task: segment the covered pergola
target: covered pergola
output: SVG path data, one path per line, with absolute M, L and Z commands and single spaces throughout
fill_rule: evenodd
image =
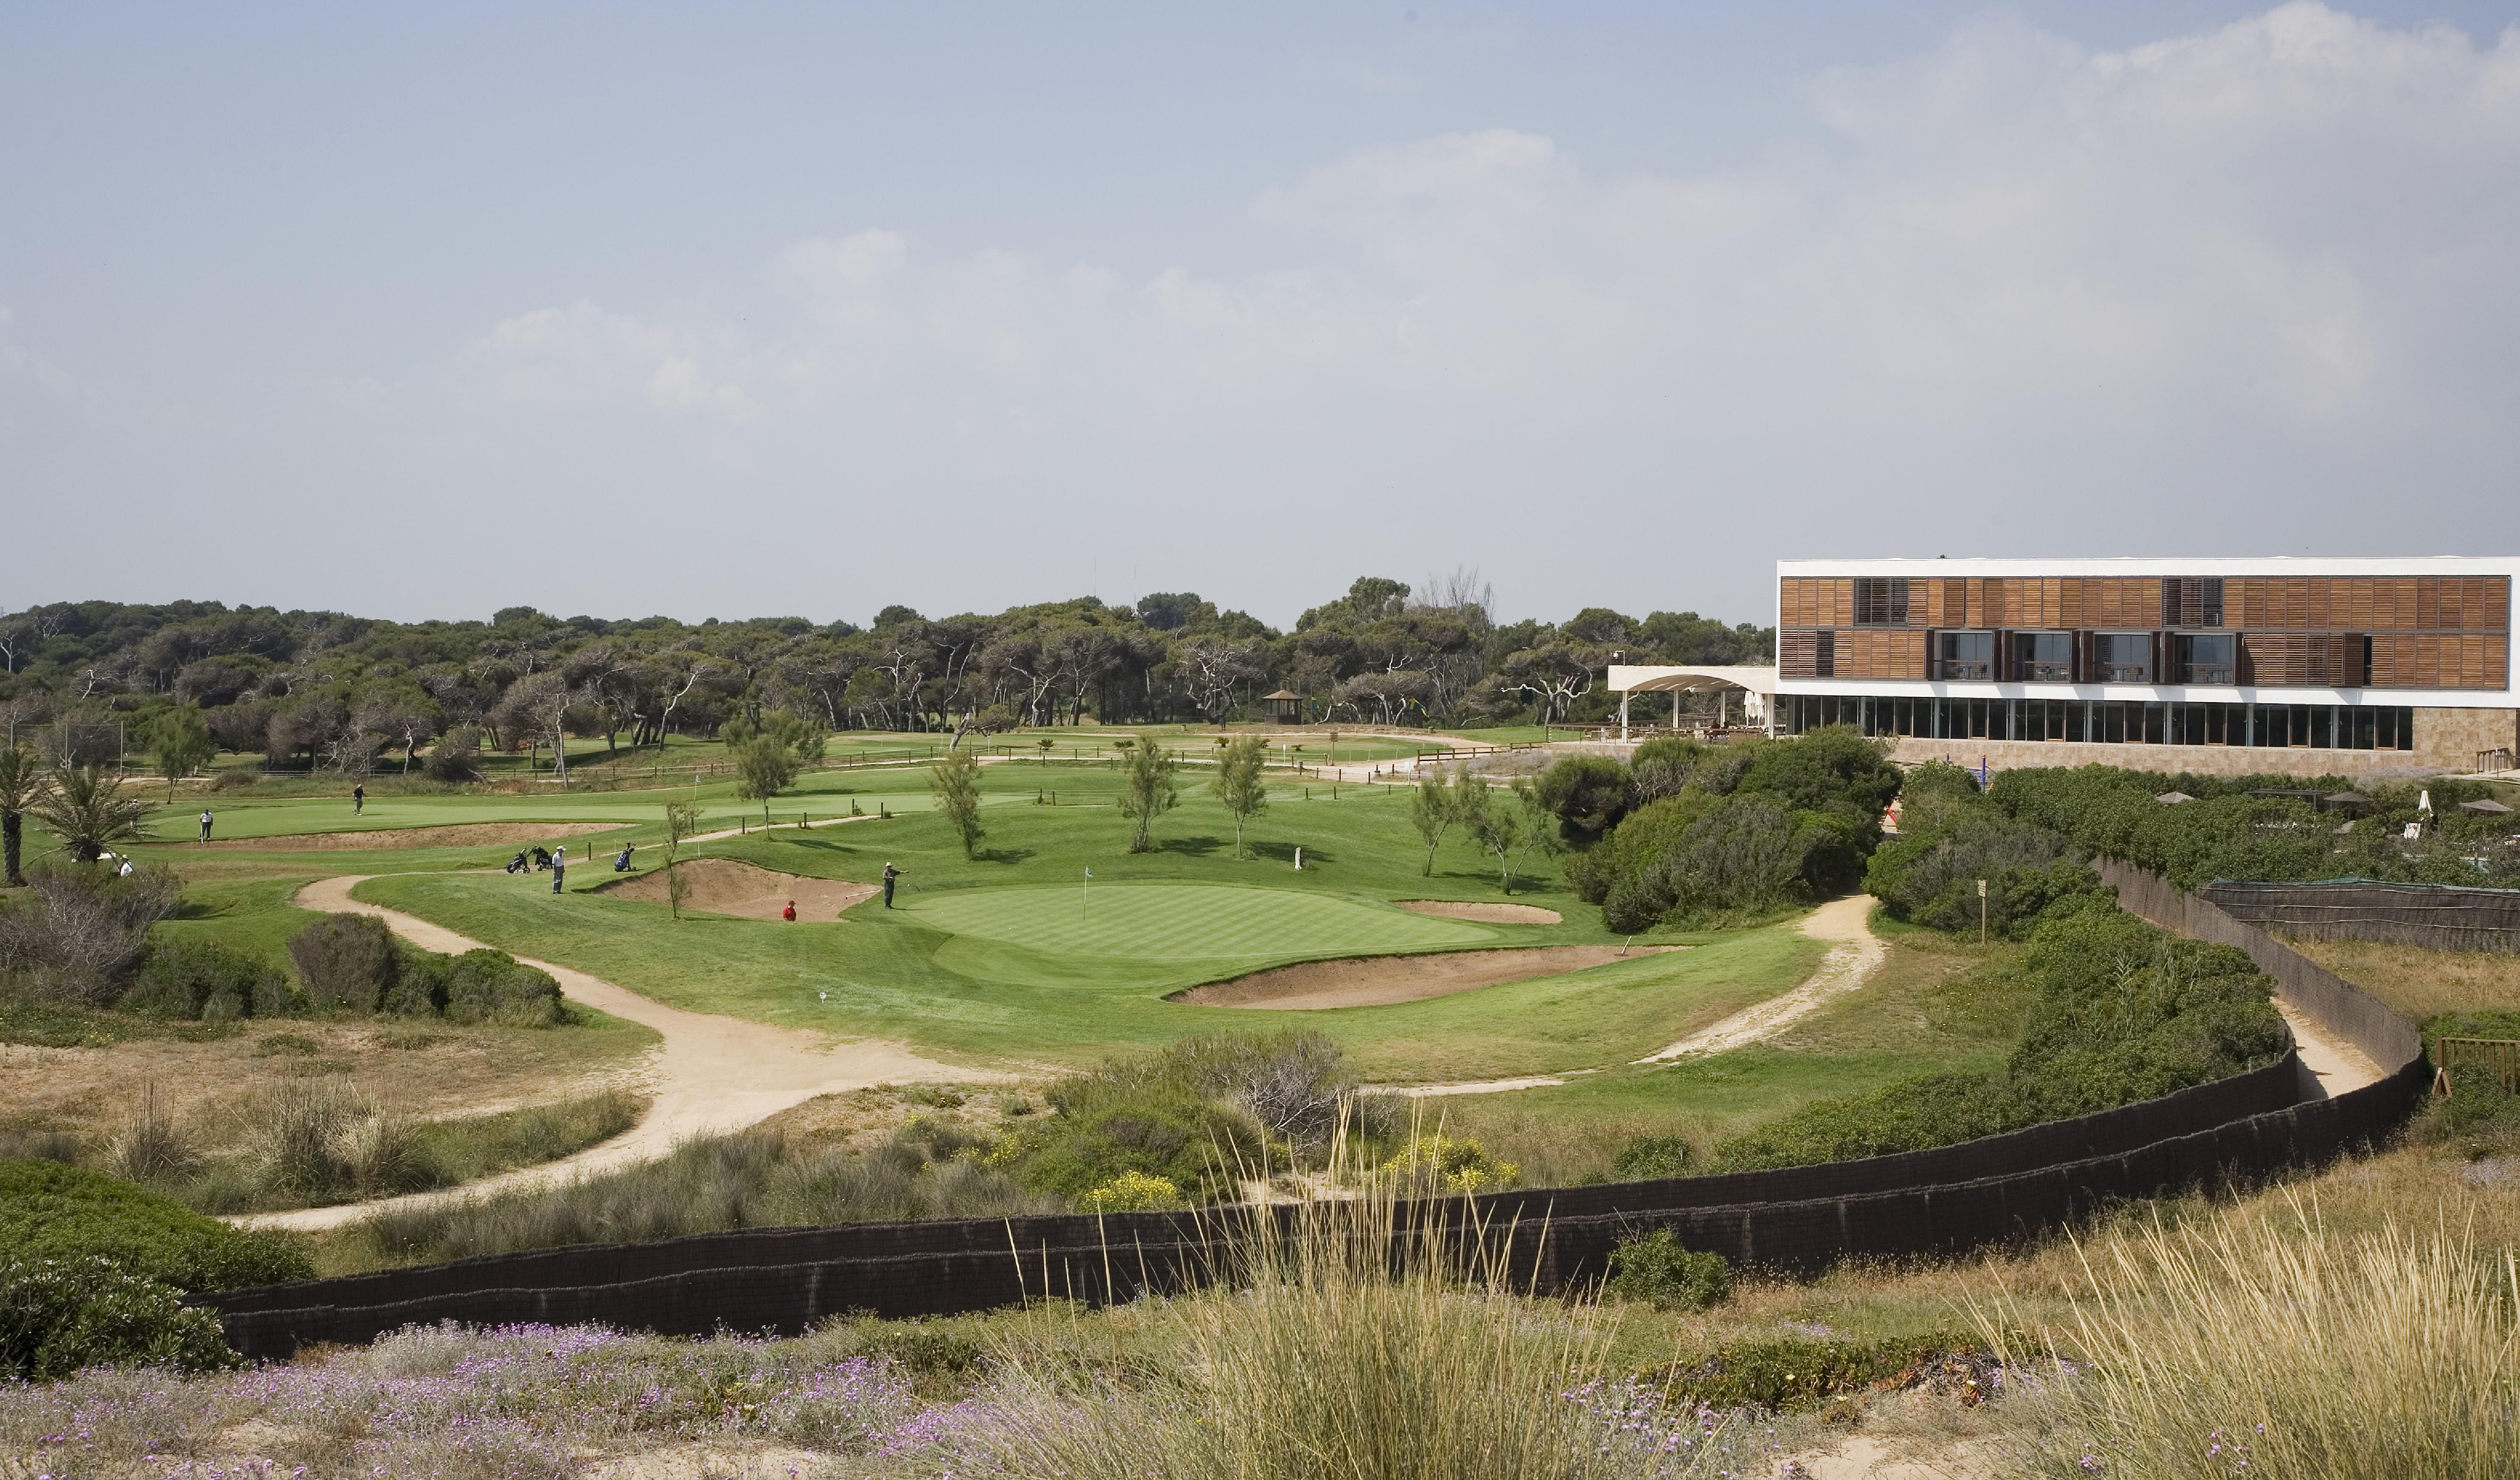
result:
M 1611 664 L 1608 668 L 1607 689 L 1620 695 L 1620 740 L 1629 740 L 1629 696 L 1640 692 L 1681 694 L 1711 691 L 1724 695 L 1736 691 L 1743 694 L 1743 719 L 1764 724 L 1769 734 L 1774 735 L 1778 668 L 1771 666 L 1691 665 L 1670 666 Z M 1719 722 L 1723 721 L 1725 701 L 1720 701 Z

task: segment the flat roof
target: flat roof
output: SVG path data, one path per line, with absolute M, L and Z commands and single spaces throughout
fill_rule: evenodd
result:
M 1868 558 L 1834 560 L 1778 560 L 1778 576 L 1840 576 L 1980 577 L 2010 576 L 2460 576 L 2520 574 L 2520 555 L 2490 556 L 2372 557 L 2099 557 L 1997 559 L 1993 558 Z

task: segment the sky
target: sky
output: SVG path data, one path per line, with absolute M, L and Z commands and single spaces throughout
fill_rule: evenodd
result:
M 2520 2 L 2335 8 L 2142 0 L 2104 4 L 1462 5 L 6 6 L 0 37 L 0 610 L 59 600 L 211 600 L 418 620 L 532 605 L 555 614 L 867 618 L 895 602 L 931 614 L 1190 589 L 1281 626 L 1368 572 L 1409 581 L 1476 570 L 1503 617 L 1561 618 L 1588 605 L 1770 620 L 1780 557 L 2498 554 L 2511 550 L 2520 355 Z

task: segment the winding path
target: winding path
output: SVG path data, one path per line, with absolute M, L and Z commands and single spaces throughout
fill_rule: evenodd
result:
M 653 1029 L 663 1040 L 638 1072 L 653 1101 L 640 1124 L 620 1137 L 571 1156 L 438 1190 L 378 1200 L 236 1219 L 247 1226 L 313 1230 L 336 1226 L 385 1210 L 411 1208 L 549 1183 L 660 1157 L 683 1138 L 744 1128 L 811 1098 L 890 1082 L 987 1080 L 998 1076 L 929 1061 L 896 1045 L 866 1040 L 832 1045 L 821 1034 L 676 1009 L 565 965 L 518 957 L 557 979 L 567 999 Z M 350 891 L 371 875 L 326 878 L 301 888 L 294 902 L 307 910 L 373 915 L 413 945 L 449 955 L 480 948 L 482 943 L 413 916 L 353 900 Z

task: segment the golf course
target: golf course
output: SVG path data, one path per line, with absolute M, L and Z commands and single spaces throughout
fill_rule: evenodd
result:
M 1151 849 L 1132 854 L 1112 762 L 1047 758 L 1016 736 L 977 770 L 983 835 L 969 852 L 936 806 L 925 763 L 807 771 L 770 803 L 739 799 L 731 780 L 676 787 L 377 795 L 355 813 L 337 795 L 215 799 L 215 843 L 191 842 L 192 802 L 159 813 L 138 856 L 183 875 L 190 908 L 160 932 L 210 936 L 286 964 L 285 940 L 311 919 L 297 891 L 323 877 L 357 877 L 349 898 L 614 985 L 669 1008 L 895 1047 L 974 1075 L 1041 1079 L 1200 1034 L 1297 1026 L 1329 1036 L 1366 1081 L 1397 1088 L 1550 1081 L 1508 1094 L 1445 1097 L 1441 1114 L 1517 1141 L 1685 1126 L 1704 1135 L 1926 1069 L 1981 1064 L 2001 1053 L 2002 1025 L 1979 1033 L 1933 1007 L 1882 1014 L 1874 991 L 1824 1007 L 1793 1031 L 1826 1047 L 1768 1044 L 1663 1064 L 1634 1061 L 1807 981 L 1829 950 L 1787 915 L 1735 930 L 1612 934 L 1540 850 L 1519 864 L 1508 913 L 1555 924 L 1444 918 L 1429 909 L 1504 903 L 1497 861 L 1455 830 L 1429 851 L 1411 822 L 1408 785 L 1334 785 L 1303 771 L 1274 770 L 1237 856 L 1234 819 L 1186 764 L 1179 806 L 1153 824 Z M 678 917 L 663 890 L 665 802 L 693 806 L 698 836 L 677 851 L 688 876 L 742 878 L 748 907 L 724 913 L 688 901 Z M 1254 1014 L 1223 984 L 1304 964 L 1302 1009 Z M 533 842 L 567 847 L 572 864 L 557 896 L 547 873 L 502 871 Z M 900 872 L 892 909 L 876 892 L 887 863 Z M 804 901 L 793 922 L 778 917 L 782 894 Z M 1188 758 L 1208 747 L 1194 735 L 1173 741 Z M 633 850 L 627 878 L 611 863 L 624 844 Z M 1398 993 L 1374 983 L 1422 975 Z

